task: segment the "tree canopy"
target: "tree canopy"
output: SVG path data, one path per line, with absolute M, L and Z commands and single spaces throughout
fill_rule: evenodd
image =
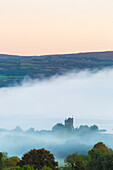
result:
M 81 157 L 81 156 L 76 153 L 68 156 L 67 156 L 65 160 L 64 161 L 67 165 L 67 166 L 72 168 L 72 170 L 82 170 L 83 168 L 83 161 Z
M 35 150 L 37 149 L 30 150 L 28 153 L 24 154 L 22 158 L 18 164 L 21 168 L 22 167 L 25 165 L 29 165 L 33 167 L 34 169 L 38 168 L 36 169 L 41 169 L 45 166 L 52 168 L 54 170 L 55 170 L 58 165 L 58 162 L 55 162 L 55 158 L 54 158 L 53 154 L 50 153 L 50 151 L 48 151 L 43 148 L 44 149 Z

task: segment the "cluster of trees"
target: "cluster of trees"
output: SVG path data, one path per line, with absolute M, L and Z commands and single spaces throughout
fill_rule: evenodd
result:
M 113 170 L 113 150 L 108 148 L 109 147 L 105 147 L 107 146 L 101 142 L 97 143 L 91 150 L 90 149 L 87 155 L 78 155 L 77 153 L 70 155 L 65 159 L 66 167 L 63 169 L 68 170 Z
M 96 125 L 90 126 L 90 127 L 86 125 L 81 125 L 79 128 L 73 129 L 69 126 L 67 127 L 61 123 L 57 123 L 54 127 L 53 125 L 52 132 L 63 133 L 61 132 L 66 132 L 81 133 L 88 133 L 92 132 L 90 133 L 94 132 L 98 132 L 99 130 L 98 126 Z
M 25 153 L 21 159 L 15 156 L 13 157 L 9 157 L 8 158 L 7 153 L 4 153 L 0 152 L 0 170 L 56 170 L 58 166 L 58 162 L 55 161 L 54 155 L 50 153 L 51 152 L 44 149 L 40 149 L 38 150 L 34 149 L 32 150 L 28 151 L 30 152 Z
M 17 133 L 32 134 L 39 134 L 57 132 L 86 132 L 84 133 L 89 132 L 87 133 L 92 132 L 99 131 L 99 129 L 97 125 L 90 126 L 90 127 L 86 125 L 82 125 L 78 128 L 75 129 L 70 126 L 66 126 L 61 123 L 58 123 L 52 127 L 52 131 L 50 130 L 43 130 L 39 131 L 34 129 L 35 128 L 31 128 L 25 131 L 24 131 L 18 126 L 14 129 L 10 130 L 4 129 L 0 129 L 0 132 L 6 132 Z
M 9 157 L 8 158 L 7 153 L 4 153 L 0 152 L 0 170 L 58 170 L 56 169 L 65 170 L 113 170 L 113 150 L 106 147 L 106 145 L 101 142 L 95 144 L 93 148 L 90 150 L 89 151 L 87 155 L 78 155 L 78 153 L 75 153 L 66 157 L 66 158 L 64 161 L 64 167 L 59 167 L 58 169 L 58 162 L 56 162 L 53 154 L 52 154 L 48 151 L 44 149 L 40 149 L 38 150 L 34 149 L 29 151 L 30 152 L 25 153 L 21 159 L 15 156 L 13 157 Z

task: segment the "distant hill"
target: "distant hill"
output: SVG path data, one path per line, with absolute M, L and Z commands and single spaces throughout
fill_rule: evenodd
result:
M 40 79 L 53 76 L 57 74 L 60 75 L 72 70 L 94 69 L 102 69 L 108 67 L 112 67 L 113 65 L 113 51 L 108 51 L 110 52 L 91 52 L 87 53 L 67 54 L 52 55 L 32 56 L 22 56 L 12 55 L 0 54 L 0 87 L 6 87 L 12 85 L 16 83 L 20 83 L 25 77 L 29 77 L 33 79 Z

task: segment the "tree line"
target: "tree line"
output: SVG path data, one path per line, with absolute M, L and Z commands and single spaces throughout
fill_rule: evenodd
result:
M 71 155 L 69 155 L 65 158 L 63 167 L 59 167 L 57 161 L 55 161 L 54 155 L 50 153 L 50 151 L 44 149 L 35 149 L 31 150 L 23 155 L 21 159 L 16 156 L 10 157 L 8 157 L 7 153 L 1 152 L 0 153 L 0 170 L 113 170 L 113 150 L 107 147 L 104 143 L 100 142 L 96 144 L 95 144 L 93 148 L 90 150 L 89 150 L 87 155 L 79 155 L 78 153 L 74 153 Z

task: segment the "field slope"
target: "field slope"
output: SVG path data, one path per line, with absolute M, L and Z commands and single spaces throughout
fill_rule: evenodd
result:
M 21 83 L 24 78 L 29 77 L 33 79 L 39 79 L 47 77 L 47 78 L 53 76 L 57 74 L 63 74 L 69 71 L 74 70 L 93 69 L 101 69 L 113 66 L 113 51 L 108 51 L 110 52 L 91 52 L 87 53 L 69 54 L 53 55 L 33 56 L 22 56 L 10 55 L 0 54 L 0 87 L 5 87 L 14 85 L 16 83 Z

